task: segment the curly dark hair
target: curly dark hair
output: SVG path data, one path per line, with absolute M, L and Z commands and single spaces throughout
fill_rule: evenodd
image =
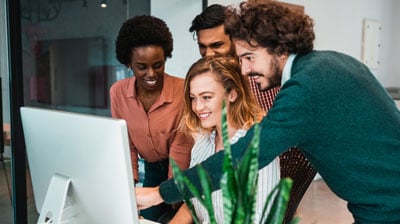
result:
M 225 21 L 225 11 L 226 7 L 218 4 L 215 4 L 208 6 L 202 13 L 198 15 L 193 19 L 191 27 L 189 29 L 190 32 L 202 30 L 216 27 L 220 25 L 223 25 Z
M 159 46 L 163 48 L 164 53 L 165 57 L 172 57 L 173 44 L 173 40 L 172 35 L 169 29 L 164 21 L 156 17 L 148 15 L 143 15 L 139 16 L 136 16 L 124 22 L 120 30 L 115 44 L 116 48 L 116 57 L 120 63 L 125 65 L 128 67 L 131 61 L 132 50 L 138 47 L 153 45 Z
M 227 16 L 225 26 L 226 32 L 230 35 L 232 39 L 244 40 L 252 46 L 260 46 L 266 48 L 269 53 L 278 55 L 294 53 L 299 54 L 305 54 L 313 50 L 313 42 L 315 38 L 313 27 L 313 21 L 309 16 L 289 9 L 281 4 L 273 2 L 261 4 L 241 2 L 239 9 L 231 7 L 227 8 L 226 12 Z

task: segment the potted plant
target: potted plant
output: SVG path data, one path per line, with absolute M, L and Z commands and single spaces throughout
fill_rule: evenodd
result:
M 224 223 L 250 224 L 254 223 L 255 212 L 255 208 L 258 174 L 258 160 L 259 148 L 260 128 L 258 124 L 255 125 L 254 134 L 253 138 L 245 154 L 237 167 L 233 167 L 231 149 L 228 139 L 226 115 L 226 110 L 224 107 L 222 117 L 222 132 L 225 152 L 223 164 L 223 174 L 220 184 L 223 196 L 224 210 Z M 190 209 L 195 223 L 199 223 L 189 196 L 184 192 L 185 185 L 194 197 L 200 201 L 207 211 L 212 224 L 216 222 L 211 199 L 212 187 L 207 172 L 200 166 L 198 166 L 198 171 L 202 187 L 202 191 L 196 188 L 182 172 L 172 159 L 171 162 L 176 183 L 183 196 L 185 202 Z M 283 223 L 286 209 L 288 204 L 292 181 L 290 178 L 283 178 L 269 195 L 264 206 L 261 218 L 261 223 L 276 224 Z M 298 218 L 294 218 L 289 224 L 295 224 L 299 222 Z

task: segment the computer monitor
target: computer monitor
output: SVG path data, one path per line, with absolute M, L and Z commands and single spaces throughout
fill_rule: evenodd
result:
M 126 123 L 124 120 L 98 116 L 30 107 L 21 107 L 21 115 L 28 160 L 31 176 L 36 208 L 40 214 L 38 223 L 91 223 L 100 224 L 121 223 L 128 224 L 139 223 L 138 214 L 135 197 Z M 140 223 L 150 223 L 141 219 Z

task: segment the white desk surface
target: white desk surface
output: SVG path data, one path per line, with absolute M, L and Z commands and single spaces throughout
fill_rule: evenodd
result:
M 160 224 L 158 222 L 154 222 L 146 219 L 139 219 L 139 224 Z

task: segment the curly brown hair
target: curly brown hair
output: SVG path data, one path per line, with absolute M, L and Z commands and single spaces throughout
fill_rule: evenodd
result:
M 266 48 L 269 53 L 278 55 L 294 53 L 299 54 L 305 54 L 313 50 L 313 42 L 315 38 L 313 27 L 313 20 L 307 15 L 291 10 L 284 6 L 276 2 L 262 3 L 264 4 L 242 2 L 239 8 L 228 7 L 226 11 L 227 18 L 225 26 L 226 32 L 230 35 L 232 39 L 244 40 L 252 46 L 260 46 Z
M 119 62 L 127 66 L 131 63 L 132 50 L 136 48 L 146 46 L 153 45 L 162 47 L 164 52 L 165 58 L 169 58 L 172 56 L 173 46 L 173 40 L 172 35 L 168 27 L 164 21 L 156 17 L 148 15 L 139 15 L 141 16 L 136 16 L 124 22 L 119 31 L 119 33 L 115 43 L 116 51 L 116 56 Z

